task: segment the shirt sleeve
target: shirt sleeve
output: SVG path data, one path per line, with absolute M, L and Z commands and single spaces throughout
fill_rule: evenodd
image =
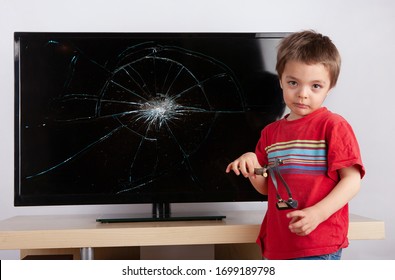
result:
M 266 131 L 264 128 L 261 133 L 261 136 L 256 146 L 255 153 L 257 157 L 258 161 L 261 166 L 264 166 L 268 164 L 268 160 L 267 155 L 265 148 L 267 146 L 266 139 Z
M 339 180 L 338 170 L 347 167 L 356 166 L 359 170 L 362 179 L 365 174 L 365 169 L 363 165 L 359 146 L 356 138 L 352 128 L 347 121 L 343 120 L 333 125 L 332 129 L 328 130 L 327 136 L 328 154 L 328 176 L 334 180 Z

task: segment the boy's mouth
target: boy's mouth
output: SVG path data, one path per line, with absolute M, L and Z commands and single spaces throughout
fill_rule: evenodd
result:
M 305 104 L 297 103 L 295 103 L 294 106 L 300 109 L 308 109 L 309 106 Z

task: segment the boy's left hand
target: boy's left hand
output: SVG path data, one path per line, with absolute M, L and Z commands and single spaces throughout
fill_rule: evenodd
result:
M 301 210 L 297 210 L 287 213 L 287 218 L 291 219 L 289 226 L 290 231 L 300 236 L 305 236 L 311 233 L 321 222 L 321 220 L 319 216 L 316 211 L 315 211 L 310 207 L 311 208 L 306 208 Z

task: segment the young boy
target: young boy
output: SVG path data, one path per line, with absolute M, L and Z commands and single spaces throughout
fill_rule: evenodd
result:
M 348 246 L 348 203 L 360 188 L 360 182 L 365 173 L 357 141 L 350 125 L 340 116 L 321 106 L 329 92 L 336 84 L 340 69 L 340 56 L 336 47 L 329 38 L 313 31 L 302 31 L 291 35 L 283 39 L 278 48 L 276 67 L 285 102 L 290 111 L 284 118 L 266 126 L 262 131 L 255 152 L 247 152 L 229 164 L 226 171 L 247 177 L 258 192 L 268 195 L 268 208 L 257 241 L 261 247 L 263 257 L 267 259 L 340 259 L 342 250 Z

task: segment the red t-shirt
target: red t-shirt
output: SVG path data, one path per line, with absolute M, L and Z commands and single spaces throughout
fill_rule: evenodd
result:
M 256 147 L 256 154 L 261 165 L 271 164 L 277 158 L 282 159 L 283 163 L 280 167 L 280 172 L 291 189 L 293 199 L 297 200 L 299 204 L 298 209 L 302 209 L 312 206 L 329 194 L 339 181 L 338 169 L 355 165 L 359 168 L 362 178 L 365 172 L 362 162 L 358 143 L 351 127 L 344 118 L 322 107 L 309 115 L 297 120 L 289 121 L 285 118 L 268 125 L 262 130 L 261 137 Z M 286 215 L 290 210 L 277 210 L 276 205 L 277 200 L 273 182 L 268 179 L 268 207 L 257 241 L 261 247 L 263 256 L 269 259 L 287 259 L 333 253 L 340 249 L 348 246 L 348 205 L 343 207 L 323 222 L 312 232 L 306 236 L 299 236 L 291 232 L 288 228 L 290 220 Z M 288 195 L 281 181 L 277 179 L 279 193 L 283 199 L 287 199 Z

